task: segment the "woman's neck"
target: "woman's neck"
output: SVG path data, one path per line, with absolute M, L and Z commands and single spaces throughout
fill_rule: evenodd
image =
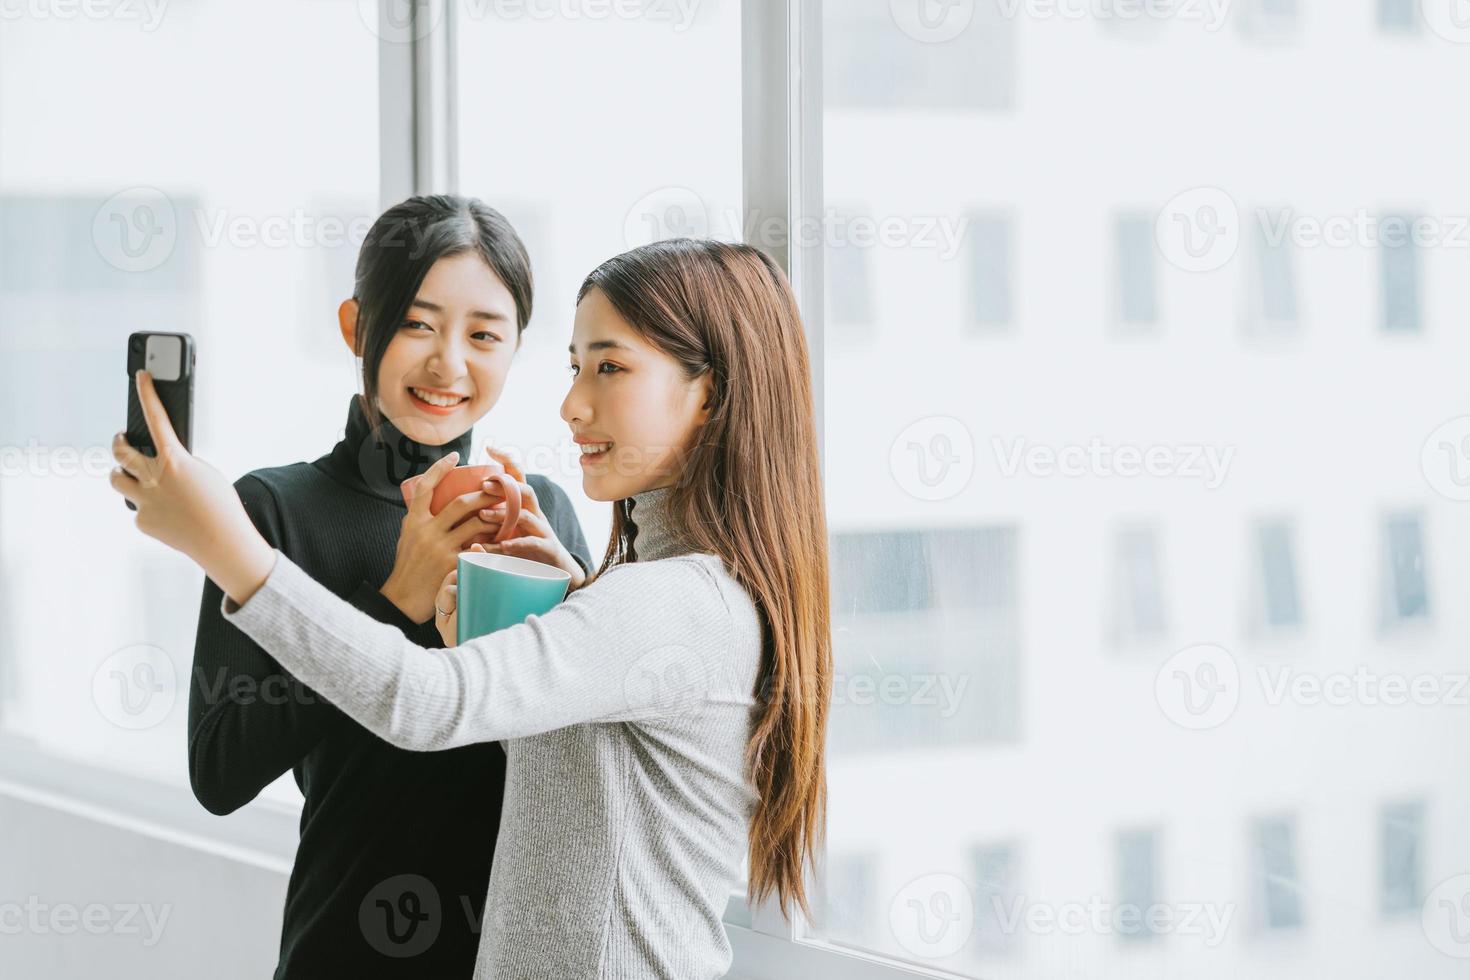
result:
M 424 444 L 407 436 L 390 419 L 382 418 L 376 430 L 370 427 L 361 395 L 354 395 L 351 400 L 344 436 L 330 455 L 336 468 L 347 478 L 382 498 L 402 503 L 401 483 L 410 477 L 421 475 L 435 462 L 452 452 L 458 451 L 461 465 L 469 462 L 473 429 L 468 429 L 449 442 L 441 445 Z
M 633 553 L 635 561 L 651 561 L 695 552 L 695 548 L 690 544 L 688 535 L 670 512 L 669 499 L 673 487 L 660 487 L 633 494 L 630 498 L 630 520 L 633 525 Z

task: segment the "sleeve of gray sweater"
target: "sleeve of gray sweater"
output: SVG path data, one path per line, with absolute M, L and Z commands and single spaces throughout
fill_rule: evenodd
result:
M 295 676 L 384 740 L 407 750 L 431 751 L 486 741 L 520 738 L 583 722 L 639 720 L 675 711 L 719 689 L 720 652 L 729 642 L 730 614 L 724 598 L 702 556 L 690 555 L 616 566 L 544 615 L 453 648 L 427 649 L 334 595 L 277 550 L 274 567 L 263 585 L 240 607 L 225 595 L 221 614 L 258 643 Z

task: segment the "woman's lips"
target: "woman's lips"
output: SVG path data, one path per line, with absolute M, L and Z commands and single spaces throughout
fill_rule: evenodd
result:
M 610 454 L 612 444 L 608 443 L 608 448 L 596 453 L 580 453 L 579 463 L 584 467 L 603 460 L 607 458 Z
M 460 402 L 451 406 L 444 406 L 433 404 L 422 399 L 409 387 L 408 393 L 413 404 L 420 410 L 433 415 L 446 416 L 455 413 L 469 398 L 463 397 Z

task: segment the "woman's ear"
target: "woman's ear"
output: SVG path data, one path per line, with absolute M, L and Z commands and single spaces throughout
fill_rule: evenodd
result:
M 350 351 L 356 353 L 356 338 L 359 304 L 355 299 L 349 298 L 341 303 L 338 310 L 340 331 L 343 338 Z
M 713 385 L 713 371 L 707 369 L 696 381 L 697 396 L 701 404 L 697 414 L 697 420 L 700 425 L 704 424 L 708 419 L 713 407 L 714 396 Z

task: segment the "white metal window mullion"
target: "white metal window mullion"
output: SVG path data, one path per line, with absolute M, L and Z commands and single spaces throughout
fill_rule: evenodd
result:
M 380 206 L 385 209 L 414 194 L 455 193 L 458 189 L 457 101 L 455 44 L 456 6 L 454 0 L 379 0 L 379 80 Z

